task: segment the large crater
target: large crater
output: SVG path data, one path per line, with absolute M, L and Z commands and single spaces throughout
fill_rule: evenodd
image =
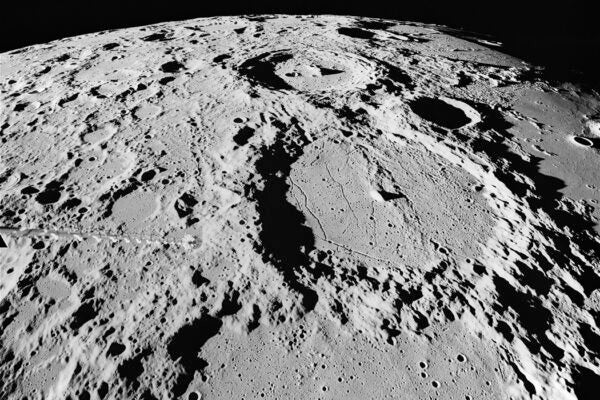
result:
M 463 170 L 423 148 L 380 141 L 368 145 L 354 146 L 347 143 L 340 144 L 325 140 L 312 144 L 294 166 L 290 178 L 292 183 L 291 198 L 303 212 L 322 246 L 365 256 L 383 259 L 395 264 L 405 264 L 417 267 L 439 258 L 450 257 L 458 260 L 477 257 L 481 246 L 490 235 L 493 224 L 491 210 L 479 192 L 478 182 Z

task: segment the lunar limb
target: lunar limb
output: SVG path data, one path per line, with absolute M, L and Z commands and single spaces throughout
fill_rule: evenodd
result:
M 83 35 L 1 54 L 0 234 L 7 247 L 0 246 L 0 398 L 114 399 L 346 398 L 591 399 L 600 374 L 600 240 L 598 224 L 600 193 L 600 102 L 598 93 L 544 78 L 543 71 L 503 53 L 500 43 L 464 39 L 442 26 L 339 16 L 245 16 L 205 18 Z

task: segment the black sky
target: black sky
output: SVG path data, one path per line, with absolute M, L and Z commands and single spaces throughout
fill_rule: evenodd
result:
M 0 28 L 0 51 L 7 51 L 29 45 L 90 32 L 207 16 L 274 13 L 293 14 L 334 14 L 368 16 L 442 24 L 483 34 L 491 35 L 506 44 L 504 51 L 536 64 L 546 66 L 558 76 L 582 80 L 600 86 L 599 66 L 600 54 L 600 18 L 590 6 L 595 2 L 564 1 L 559 4 L 555 1 L 485 1 L 433 1 L 429 0 L 393 1 L 365 0 L 361 2 L 343 1 L 252 1 L 240 2 L 220 0 L 204 1 L 181 1 L 177 0 L 149 1 L 56 1 L 36 2 L 18 1 L 1 7 Z

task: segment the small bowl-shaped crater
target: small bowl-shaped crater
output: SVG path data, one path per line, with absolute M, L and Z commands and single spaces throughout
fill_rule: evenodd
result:
M 584 137 L 578 136 L 574 136 L 573 138 L 572 136 L 572 141 L 578 145 L 585 147 L 591 147 L 593 146 L 593 142 L 591 139 Z

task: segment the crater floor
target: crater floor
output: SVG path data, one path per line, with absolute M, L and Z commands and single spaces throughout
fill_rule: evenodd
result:
M 342 398 L 571 399 L 591 399 L 600 376 L 600 210 L 600 100 L 598 94 L 570 84 L 546 80 L 542 70 L 502 53 L 499 45 L 440 26 L 336 16 L 244 16 L 207 18 L 89 34 L 0 54 L 0 211 L 0 373 L 1 399 L 123 399 Z

